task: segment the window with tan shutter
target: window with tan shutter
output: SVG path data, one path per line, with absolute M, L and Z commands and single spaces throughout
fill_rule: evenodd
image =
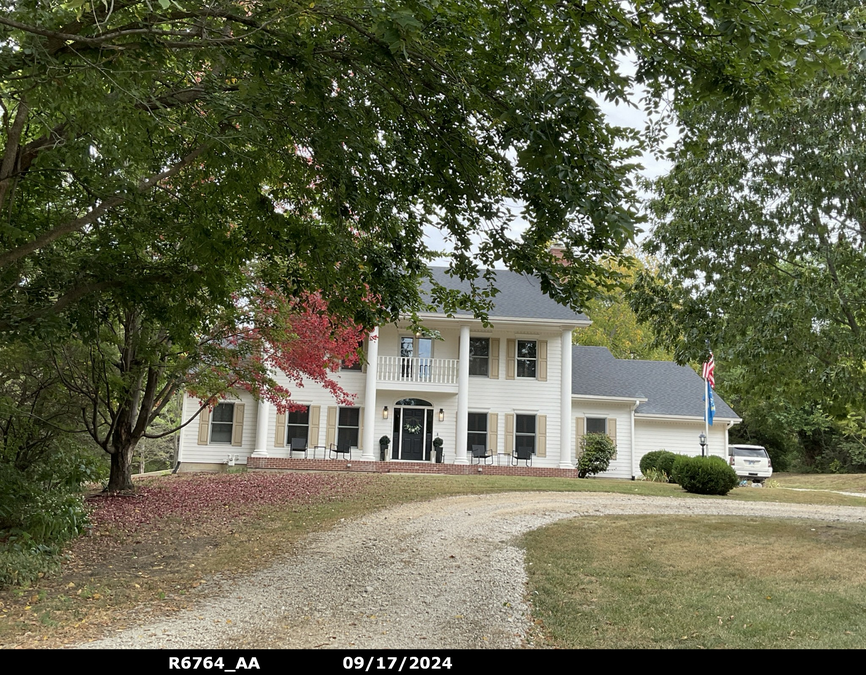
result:
M 537 378 L 537 342 L 534 340 L 517 340 L 516 351 L 516 376 L 519 378 Z
M 339 409 L 337 429 L 337 447 L 343 451 L 348 451 L 350 447 L 358 447 L 360 438 L 360 408 L 344 408 Z
M 235 408 L 235 403 L 219 403 L 214 409 L 211 418 L 211 429 L 209 443 L 232 444 Z

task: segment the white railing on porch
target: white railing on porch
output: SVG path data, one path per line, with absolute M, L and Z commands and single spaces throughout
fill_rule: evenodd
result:
M 458 380 L 458 359 L 448 359 L 390 356 L 378 356 L 378 380 L 386 382 L 422 383 L 456 385 Z

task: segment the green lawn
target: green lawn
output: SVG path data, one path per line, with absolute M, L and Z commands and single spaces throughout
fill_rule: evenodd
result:
M 853 542 L 845 557 L 866 551 L 860 530 L 853 526 L 815 526 L 824 550 L 808 548 L 815 536 L 796 523 L 759 520 L 740 532 L 741 521 L 649 517 L 641 520 L 606 517 L 561 524 L 561 530 L 545 529 L 527 538 L 533 583 L 538 590 L 538 611 L 552 643 L 564 646 L 656 646 L 660 645 L 765 646 L 781 639 L 793 646 L 863 646 L 848 634 L 865 637 L 856 619 L 849 623 L 844 607 L 848 602 L 866 617 L 866 600 L 856 593 L 860 582 L 845 570 L 866 569 L 862 559 L 826 557 L 837 533 Z M 281 502 L 261 506 L 231 501 L 229 490 L 224 501 L 206 508 L 194 491 L 182 499 L 182 487 L 211 493 L 214 485 L 203 477 L 163 476 L 148 484 L 175 493 L 175 514 L 164 505 L 139 508 L 153 511 L 147 519 L 130 504 L 141 525 L 99 527 L 72 544 L 61 576 L 46 577 L 34 588 L 0 590 L 0 647 L 58 647 L 100 634 L 104 626 L 122 623 L 127 613 L 142 606 L 156 613 L 175 611 L 189 605 L 191 590 L 206 584 L 211 575 L 243 572 L 267 566 L 311 532 L 325 530 L 339 522 L 397 504 L 452 495 L 529 491 L 585 491 L 698 499 L 672 484 L 596 479 L 588 480 L 479 476 L 379 475 L 343 475 L 344 492 L 302 499 L 287 492 Z M 768 488 L 737 488 L 727 496 L 708 499 L 786 502 L 866 506 L 866 499 L 825 492 L 806 492 Z M 779 627 L 756 639 L 753 627 L 768 619 L 744 616 L 763 603 L 772 611 L 792 614 L 782 639 Z M 771 588 L 774 578 L 755 582 L 740 574 L 740 551 L 763 576 L 778 565 L 779 587 Z M 814 641 L 808 630 L 815 605 L 832 607 L 827 629 Z M 799 576 L 799 551 L 810 551 L 809 576 Z M 599 558 L 627 561 L 606 571 L 595 567 Z M 777 541 L 763 531 L 792 531 L 799 533 Z M 700 569 L 700 584 L 690 580 L 685 568 L 692 565 Z M 575 623 L 581 627 L 579 637 L 564 627 Z M 848 594 L 835 598 L 839 586 Z M 788 604 L 793 593 L 800 605 Z M 554 545 L 545 553 L 545 539 Z M 723 622 L 710 632 L 711 622 Z M 690 530 L 692 522 L 705 529 Z
M 833 490 L 866 494 L 866 474 L 805 474 L 779 473 L 774 475 L 772 480 L 776 482 L 779 487 L 790 488 L 822 490 Z
M 749 518 L 643 516 L 586 518 L 563 522 L 530 533 L 524 539 L 534 610 L 543 627 L 539 640 L 546 645 L 564 648 L 863 648 L 866 637 L 866 525 L 859 524 Z

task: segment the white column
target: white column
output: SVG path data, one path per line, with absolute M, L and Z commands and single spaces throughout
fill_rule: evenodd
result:
M 375 444 L 375 424 L 377 409 L 376 399 L 378 372 L 378 328 L 374 328 L 367 341 L 367 368 L 365 386 L 365 391 L 363 429 L 363 436 L 361 440 L 361 459 L 365 461 L 376 461 L 378 444 Z
M 560 455 L 559 468 L 573 468 L 574 464 L 571 457 L 572 421 L 572 328 L 562 329 L 561 340 L 561 419 L 560 442 Z
M 636 479 L 637 473 L 635 466 L 635 411 L 641 401 L 635 400 L 630 409 L 630 433 L 631 437 L 630 441 L 631 457 L 630 463 L 631 467 L 631 475 L 633 480 Z
M 255 448 L 252 457 L 268 457 L 267 447 L 269 410 L 271 406 L 266 400 L 259 400 L 257 408 L 256 437 Z
M 461 325 L 460 332 L 458 378 L 457 416 L 456 423 L 455 464 L 467 464 L 468 411 L 469 389 L 469 367 L 470 351 L 469 347 L 470 329 L 469 325 Z

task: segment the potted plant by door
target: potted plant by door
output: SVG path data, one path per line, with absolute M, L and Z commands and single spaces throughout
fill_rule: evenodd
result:
M 437 436 L 432 443 L 434 448 L 435 454 L 435 463 L 443 463 L 443 440 Z
M 388 449 L 390 445 L 390 439 L 387 435 L 380 438 L 379 442 L 380 448 L 380 461 L 385 461 L 386 459 Z

